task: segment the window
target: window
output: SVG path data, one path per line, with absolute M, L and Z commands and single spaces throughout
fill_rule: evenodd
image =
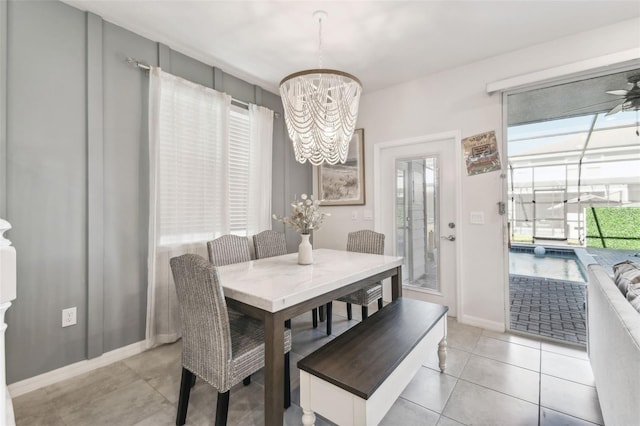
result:
M 250 165 L 250 129 L 249 114 L 247 110 L 238 107 L 232 106 L 230 111 L 229 132 L 229 156 L 228 160 L 229 174 L 228 190 L 229 196 L 229 232 L 233 234 L 244 236 L 248 234 L 249 210 L 248 201 L 250 174 L 252 171 Z
M 270 221 L 272 117 L 272 111 L 250 104 L 249 110 L 231 105 L 231 98 L 227 95 L 160 71 L 160 90 L 153 91 L 150 118 L 158 120 L 150 126 L 151 137 L 152 173 L 152 199 L 155 195 L 151 209 L 157 208 L 156 220 L 157 244 L 164 246 L 207 241 L 224 234 L 249 235 L 267 227 Z

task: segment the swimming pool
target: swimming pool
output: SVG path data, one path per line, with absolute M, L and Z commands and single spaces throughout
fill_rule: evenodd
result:
M 510 274 L 541 277 L 553 279 L 582 282 L 586 282 L 586 279 L 577 257 L 572 249 L 563 249 L 547 248 L 544 257 L 536 257 L 533 253 L 534 247 L 511 247 L 509 257 L 509 270 Z

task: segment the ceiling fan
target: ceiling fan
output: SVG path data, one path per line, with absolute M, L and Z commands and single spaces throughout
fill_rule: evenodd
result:
M 640 110 L 640 86 L 638 85 L 640 81 L 640 74 L 636 74 L 628 77 L 628 84 L 632 86 L 629 90 L 618 90 L 608 91 L 605 93 L 617 96 L 622 96 L 621 102 L 610 110 L 606 115 L 607 116 L 615 114 L 621 111 L 636 111 L 636 135 L 640 137 L 640 120 L 638 120 L 638 114 Z
M 618 90 L 608 91 L 605 93 L 617 96 L 621 96 L 621 102 L 610 110 L 606 115 L 612 115 L 622 111 L 636 111 L 640 110 L 640 86 L 638 85 L 640 81 L 640 74 L 628 76 L 628 84 L 632 86 L 629 90 Z

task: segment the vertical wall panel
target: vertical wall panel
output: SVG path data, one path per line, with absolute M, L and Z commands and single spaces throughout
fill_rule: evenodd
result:
M 45 372 L 86 358 L 86 288 L 87 242 L 86 103 L 86 75 L 85 13 L 58 2 L 10 2 L 8 6 L 7 67 L 8 71 L 7 118 L 7 218 L 12 223 L 11 238 L 17 252 L 17 300 L 7 314 L 7 379 L 9 383 Z M 61 310 L 73 306 L 77 307 L 78 325 L 61 328 Z
M 213 88 L 218 91 L 223 91 L 223 76 L 224 74 L 221 69 L 217 68 L 213 68 L 213 73 L 214 83 Z
M 166 72 L 170 72 L 171 68 L 171 49 L 167 46 L 163 44 L 157 43 L 158 53 L 158 65 L 162 70 Z
M 148 94 L 148 72 L 128 65 L 124 58 L 131 57 L 152 65 L 157 64 L 157 44 L 114 25 L 105 22 L 103 31 L 104 45 L 104 249 L 105 256 L 104 275 L 104 348 L 105 352 L 145 339 L 146 307 L 149 197 L 148 192 L 148 124 L 147 116 Z
M 87 165 L 88 185 L 87 189 L 88 203 L 88 245 L 87 316 L 87 356 L 91 358 L 101 355 L 103 351 L 103 329 L 104 311 L 103 307 L 104 241 L 104 170 L 103 157 L 104 147 L 103 130 L 104 126 L 103 115 L 103 55 L 102 18 L 89 12 L 87 18 Z
M 213 78 L 212 67 L 173 50 L 170 50 L 170 67 L 163 70 L 165 71 L 206 87 L 213 88 Z
M 224 92 L 230 95 L 235 99 L 245 102 L 255 103 L 255 93 L 254 86 L 234 76 L 223 72 L 222 77 L 222 86 L 215 89 Z

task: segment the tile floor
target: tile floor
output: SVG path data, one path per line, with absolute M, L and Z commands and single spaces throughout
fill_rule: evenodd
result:
M 455 319 L 448 319 L 448 365 L 446 374 L 439 373 L 436 354 L 424 360 L 423 366 L 384 419 L 382 425 L 582 425 L 603 424 L 591 369 L 584 350 L 515 335 L 498 333 L 458 324 Z M 97 370 L 18 397 L 13 400 L 17 425 L 108 425 L 167 426 L 175 424 L 176 408 L 180 376 L 180 342 L 160 347 Z M 296 367 L 297 361 L 358 322 L 359 309 L 354 309 L 354 320 L 347 321 L 343 303 L 334 302 L 334 336 L 325 336 L 322 322 L 318 329 L 311 328 L 311 313 L 293 319 L 292 384 L 292 405 L 285 413 L 285 425 L 300 425 L 302 413 L 299 404 L 299 374 Z M 241 384 L 231 390 L 228 425 L 261 425 L 263 421 L 263 378 L 260 372 L 253 376 L 251 385 L 246 387 Z M 192 391 L 187 421 L 188 425 L 213 425 L 216 395 L 214 388 L 199 380 Z M 318 417 L 317 425 L 331 424 Z

